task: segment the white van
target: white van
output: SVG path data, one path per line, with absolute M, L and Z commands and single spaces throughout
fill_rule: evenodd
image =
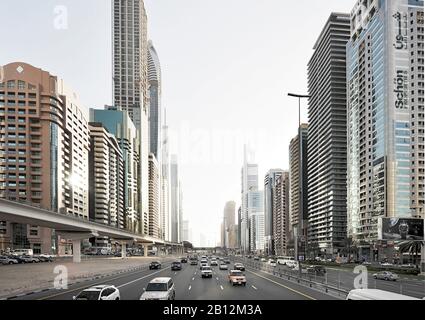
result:
M 395 293 L 377 289 L 353 289 L 355 290 L 351 290 L 347 296 L 346 300 L 420 300 L 420 299 L 408 296 Z
M 12 251 L 12 255 L 19 256 L 24 255 L 33 256 L 33 249 L 16 249 Z

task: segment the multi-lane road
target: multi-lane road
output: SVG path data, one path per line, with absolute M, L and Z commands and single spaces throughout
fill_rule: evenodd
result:
M 125 273 L 92 281 L 87 281 L 69 286 L 67 290 L 51 290 L 17 298 L 21 300 L 70 300 L 81 291 L 94 285 L 105 284 L 114 285 L 120 290 L 121 300 L 138 300 L 149 282 L 156 277 L 171 277 L 174 282 L 176 290 L 176 300 L 330 300 L 335 298 L 324 293 L 287 281 L 266 273 L 250 268 L 245 271 L 247 282 L 247 286 L 233 287 L 228 281 L 228 271 L 220 271 L 218 267 L 213 267 L 213 277 L 208 279 L 202 279 L 200 273 L 199 266 L 192 266 L 184 263 L 182 271 L 171 271 L 170 262 L 163 263 L 161 270 L 143 270 Z

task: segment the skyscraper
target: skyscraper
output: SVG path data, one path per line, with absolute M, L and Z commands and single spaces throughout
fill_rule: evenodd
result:
M 264 214 L 264 191 L 249 191 L 247 195 L 249 226 L 250 252 L 258 253 L 262 253 L 265 248 L 264 233 L 265 235 Z
M 162 133 L 161 154 L 162 152 L 161 161 L 161 197 L 160 195 L 161 203 L 160 217 L 161 219 L 161 228 L 163 233 L 162 238 L 168 241 L 172 240 L 171 239 L 171 201 L 170 196 L 171 192 L 170 185 L 170 179 L 171 175 L 170 168 L 169 143 L 168 132 L 168 127 L 166 124 L 166 118 L 164 113 L 164 123 L 162 127 Z
M 160 160 L 161 152 L 160 153 L 161 143 L 162 116 L 161 99 L 161 68 L 158 55 L 153 45 L 152 41 L 149 41 L 148 46 L 148 78 L 149 106 L 150 104 L 149 113 L 149 128 L 150 150 L 158 160 Z
M 289 255 L 289 251 L 288 247 L 289 241 L 289 171 L 283 171 L 282 174 L 276 176 L 276 178 L 272 192 L 273 196 L 273 228 L 272 230 L 273 234 L 274 254 L 282 256 Z
M 264 204 L 265 226 L 265 250 L 268 255 L 274 255 L 274 248 L 273 225 L 275 224 L 273 211 L 274 205 L 274 191 L 278 177 L 283 174 L 283 170 L 279 169 L 273 169 L 268 172 L 265 177 L 264 182 Z
M 291 140 L 289 150 L 289 158 L 290 168 L 289 172 L 290 182 L 290 226 L 291 236 L 300 240 L 304 240 L 306 236 L 307 230 L 308 211 L 307 204 L 307 183 L 308 179 L 307 164 L 307 148 L 308 126 L 307 124 L 302 124 L 299 130 L 301 137 L 298 135 Z M 297 245 L 304 255 L 304 250 L 301 244 Z M 300 151 L 300 146 L 302 150 L 302 154 Z
M 248 149 L 246 145 L 244 148 L 244 163 L 241 172 L 241 212 L 240 237 L 241 241 L 240 245 L 243 252 L 249 252 L 251 243 L 250 236 L 250 227 L 249 204 L 249 200 L 248 193 L 251 191 L 258 191 L 258 165 L 252 163 L 253 159 L 253 154 Z
M 179 177 L 178 160 L 176 155 L 171 155 L 170 174 L 170 217 L 171 229 L 170 240 L 173 242 L 178 242 L 180 238 L 180 226 L 179 222 L 180 212 L 180 184 Z
M 107 129 L 109 133 L 115 136 L 123 154 L 124 164 L 124 181 L 125 229 L 137 233 L 141 232 L 142 228 L 142 222 L 138 213 L 139 195 L 137 182 L 139 177 L 138 170 L 140 167 L 138 163 L 140 160 L 138 147 L 139 143 L 137 130 L 126 111 L 121 111 L 117 108 L 113 107 L 106 107 L 106 110 L 90 109 L 90 118 L 91 122 L 101 123 Z
M 162 237 L 161 223 L 160 218 L 160 178 L 159 165 L 154 154 L 152 152 L 149 157 L 149 235 L 158 239 Z
M 56 212 L 86 219 L 89 219 L 89 171 L 88 156 L 90 147 L 88 123 L 88 111 L 79 102 L 76 94 L 67 88 L 61 79 L 26 63 L 17 62 L 3 66 L 3 78 L 0 84 L 0 197 L 19 202 L 24 202 Z M 52 248 L 60 254 L 63 248 L 58 247 L 50 229 L 1 221 L 0 248 L 32 248 L 35 253 L 51 252 Z
M 140 157 L 137 182 L 139 195 L 138 200 L 138 213 L 140 217 L 141 225 L 141 233 L 148 234 L 149 218 L 149 109 L 148 82 L 148 51 L 147 28 L 147 17 L 143 0 L 113 0 L 113 25 L 112 29 L 113 45 L 113 69 L 114 89 L 113 93 L 114 99 L 114 105 L 119 107 L 122 111 L 127 111 L 131 119 L 139 132 L 139 139 L 138 152 Z
M 346 235 L 347 145 L 346 62 L 346 45 L 350 37 L 350 20 L 348 14 L 332 13 L 325 25 L 314 47 L 314 53 L 308 65 L 308 85 L 310 98 L 309 102 L 308 157 L 308 237 L 309 248 L 316 248 L 312 253 L 312 259 L 320 254 L 337 254 L 339 249 L 343 248 Z
M 425 181 L 424 162 L 424 21 L 424 1 L 404 0 L 390 0 L 386 1 L 364 1 L 356 3 L 351 13 L 351 37 L 347 47 L 348 119 L 348 234 L 364 251 L 362 255 L 369 255 L 370 244 L 377 239 L 377 223 L 379 217 L 424 217 L 424 185 Z
M 89 167 L 89 214 L 90 220 L 118 228 L 124 229 L 125 225 L 124 168 L 124 159 L 122 151 L 115 136 L 109 133 L 105 127 L 100 123 L 89 122 L 90 140 Z M 98 237 L 93 240 L 96 247 L 106 247 L 108 243 L 108 237 Z
M 224 241 L 223 246 L 228 248 L 229 246 L 230 248 L 230 241 L 229 239 L 231 230 L 232 230 L 235 225 L 235 214 L 236 204 L 234 201 L 230 201 L 226 203 L 224 210 L 223 218 L 224 234 Z

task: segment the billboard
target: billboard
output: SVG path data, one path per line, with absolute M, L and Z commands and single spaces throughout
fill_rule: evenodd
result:
M 378 236 L 379 240 L 403 240 L 424 241 L 425 236 L 424 231 L 424 219 L 402 218 L 379 218 L 378 223 Z

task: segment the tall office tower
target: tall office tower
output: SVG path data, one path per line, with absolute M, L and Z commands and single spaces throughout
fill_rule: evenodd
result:
M 348 235 L 364 249 L 366 255 L 371 243 L 377 240 L 377 223 L 379 217 L 424 217 L 424 87 L 423 1 L 405 0 L 390 0 L 386 1 L 363 1 L 357 3 L 351 13 L 351 38 L 347 46 L 348 104 Z
M 124 228 L 129 231 L 136 233 L 141 233 L 141 225 L 140 216 L 138 213 L 139 196 L 137 180 L 139 175 L 138 173 L 140 157 L 139 154 L 139 141 L 137 129 L 129 117 L 127 111 L 120 111 L 119 108 L 106 106 L 106 110 L 90 109 L 90 121 L 103 124 L 102 125 L 107 129 L 109 133 L 115 136 L 117 140 L 122 153 L 123 153 L 124 165 L 124 203 L 125 209 Z
M 161 134 L 162 120 L 161 97 L 161 68 L 158 55 L 153 45 L 152 41 L 149 41 L 148 46 L 148 73 L 149 103 L 150 107 L 149 114 L 149 127 L 150 147 L 150 151 L 159 161 L 161 154 L 160 150 L 161 146 Z
M 224 230 L 224 234 L 225 240 L 224 244 L 225 248 L 230 246 L 230 241 L 229 239 L 230 233 L 235 224 L 235 216 L 236 204 L 234 201 L 230 201 L 226 203 L 224 210 L 223 218 Z
M 86 109 L 78 102 L 76 94 L 66 88 L 63 81 L 45 71 L 24 63 L 10 63 L 3 67 L 3 78 L 0 84 L 0 197 L 41 207 L 49 210 L 82 218 L 89 219 L 88 204 L 89 200 L 88 165 L 89 141 L 88 116 Z M 53 246 L 57 252 L 61 250 L 52 240 L 52 233 L 50 229 L 7 222 L 2 222 L 0 232 L 0 247 L 5 248 L 32 248 L 35 253 L 51 252 Z
M 289 255 L 288 245 L 289 239 L 288 234 L 289 236 L 289 172 L 284 170 L 281 174 L 276 176 L 276 180 L 273 182 L 274 186 L 272 191 L 273 197 L 273 227 L 272 231 L 273 233 L 274 255 L 283 256 Z
M 238 247 L 238 243 L 237 239 L 238 235 L 238 225 L 234 225 L 230 227 L 230 229 L 228 233 L 228 248 L 233 249 L 239 248 Z
M 162 152 L 161 161 L 161 197 L 160 195 L 161 203 L 161 209 L 160 211 L 162 235 L 162 239 L 164 239 L 169 242 L 171 238 L 171 210 L 170 206 L 171 202 L 170 197 L 171 190 L 170 189 L 170 168 L 169 145 L 168 130 L 168 126 L 166 125 L 165 112 L 164 113 L 164 124 L 162 128 L 162 141 L 161 154 Z
M 273 218 L 274 218 L 274 214 L 273 210 L 274 206 L 274 191 L 276 184 L 277 179 L 282 175 L 284 171 L 280 169 L 271 169 L 266 175 L 264 181 L 264 203 L 265 225 L 265 250 L 266 254 L 270 255 L 274 255 L 274 247 L 273 226 L 275 222 Z
M 155 238 L 161 238 L 162 232 L 160 222 L 160 178 L 159 165 L 154 154 L 151 153 L 149 157 L 149 235 Z
M 225 225 L 223 220 L 220 225 L 220 246 L 223 248 L 227 247 L 226 246 L 226 242 L 225 229 Z
M 115 136 L 109 133 L 101 123 L 89 122 L 90 140 L 89 167 L 89 216 L 91 221 L 123 229 L 125 225 L 124 186 L 124 159 L 122 151 Z M 99 237 L 95 239 L 95 247 L 105 247 L 109 240 L 103 237 Z
M 237 246 L 235 247 L 240 248 L 241 246 L 241 230 L 242 214 L 242 210 L 241 206 L 239 206 L 238 211 L 238 221 L 237 238 Z
M 346 46 L 350 36 L 350 18 L 348 14 L 338 13 L 332 13 L 325 25 L 314 47 L 314 53 L 308 65 L 308 85 L 310 98 L 309 103 L 309 121 L 307 149 L 308 150 L 308 243 L 313 258 L 324 253 L 336 255 L 339 249 L 343 248 L 346 236 L 347 170 L 347 142 L 346 59 Z
M 291 140 L 289 149 L 290 177 L 290 225 L 292 239 L 305 240 L 307 229 L 308 214 L 307 201 L 307 183 L 308 179 L 307 166 L 307 147 L 308 125 L 303 123 L 299 129 L 301 136 L 301 141 L 298 135 Z M 300 243 L 298 247 L 304 252 Z M 302 154 L 300 151 L 300 146 L 302 150 Z M 303 239 L 299 237 L 305 237 Z
M 140 157 L 137 182 L 139 194 L 138 198 L 139 206 L 138 213 L 140 217 L 141 227 L 141 232 L 148 235 L 149 217 L 149 183 L 148 179 L 149 173 L 149 107 L 148 84 L 148 51 L 147 28 L 147 17 L 143 0 L 113 0 L 113 25 L 112 29 L 113 45 L 113 55 L 114 105 L 120 107 L 122 111 L 127 111 L 131 119 L 139 132 L 139 152 Z
M 179 229 L 180 231 L 179 220 L 180 206 L 179 199 L 180 201 L 179 179 L 178 160 L 176 155 L 171 155 L 170 172 L 170 226 L 171 228 L 170 241 L 177 243 L 179 240 Z
M 248 193 L 251 191 L 258 191 L 258 165 L 253 163 L 253 153 L 249 151 L 247 146 L 244 146 L 244 163 L 243 167 L 241 171 L 241 222 L 240 226 L 241 240 L 240 246 L 242 251 L 247 253 L 250 252 L 250 229 L 249 208 Z
M 264 191 L 249 191 L 247 195 L 248 201 L 249 230 L 250 247 L 250 251 L 256 253 L 260 253 L 264 252 L 265 246 L 264 236 L 265 234 L 264 204 Z
M 182 225 L 182 241 L 186 241 L 190 242 L 191 240 L 190 234 L 189 221 L 187 220 L 183 220 Z
M 178 220 L 179 232 L 178 241 L 179 243 L 182 242 L 183 224 L 183 198 L 182 183 L 179 179 L 179 199 L 178 216 Z

